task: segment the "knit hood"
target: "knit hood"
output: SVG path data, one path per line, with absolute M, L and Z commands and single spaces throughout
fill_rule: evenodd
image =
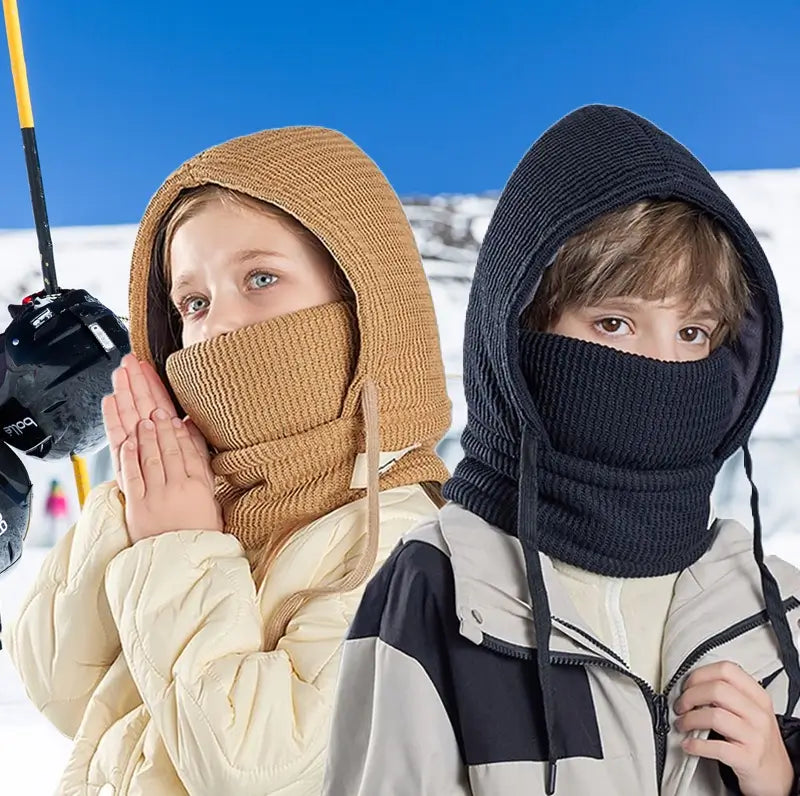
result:
M 564 756 L 556 728 L 558 699 L 550 673 L 550 613 L 540 557 L 542 551 L 578 566 L 597 566 L 594 571 L 623 577 L 648 576 L 678 571 L 694 562 L 710 544 L 714 531 L 708 528 L 708 504 L 715 473 L 724 459 L 743 446 L 746 472 L 752 484 L 752 464 L 746 442 L 772 388 L 778 364 L 782 324 L 776 285 L 768 261 L 751 229 L 700 162 L 684 147 L 643 118 L 621 108 L 593 105 L 568 114 L 540 137 L 517 165 L 500 198 L 479 253 L 467 312 L 464 345 L 464 380 L 469 419 L 462 439 L 465 455 L 444 490 L 445 497 L 520 538 L 533 605 L 539 687 L 548 740 L 547 794 L 555 793 L 557 760 Z M 590 343 L 520 329 L 520 318 L 564 242 L 599 216 L 644 199 L 681 200 L 700 207 L 724 226 L 740 255 L 751 290 L 751 304 L 736 340 L 699 363 L 660 363 Z M 651 416 L 662 395 L 650 391 L 649 376 L 662 380 L 673 411 L 667 426 L 684 432 L 674 400 L 679 394 L 702 396 L 696 421 L 696 428 L 710 430 L 711 445 L 691 462 L 664 459 L 654 471 L 643 465 L 631 434 L 641 433 L 643 442 L 651 443 L 659 418 Z M 790 716 L 800 696 L 800 667 L 775 579 L 764 564 L 757 491 L 753 485 L 754 552 L 761 571 L 765 603 L 791 683 L 787 711 Z M 644 414 L 603 413 L 603 408 L 622 404 L 615 398 L 629 392 Z M 580 447 L 560 450 L 558 438 L 577 430 Z M 588 425 L 593 413 L 603 434 L 594 438 Z M 679 453 L 656 439 L 656 446 L 665 456 Z M 616 547 L 617 559 L 608 561 L 606 539 Z M 595 447 L 606 457 L 601 461 L 587 452 Z M 590 401 L 594 390 L 601 399 L 597 407 Z M 665 551 L 672 562 L 661 572 Z M 649 510 L 654 502 L 664 510 L 657 514 Z M 634 571 L 644 557 L 647 569 Z
M 559 121 L 537 140 L 516 168 L 503 191 L 481 247 L 467 313 L 464 350 L 465 388 L 472 421 L 497 428 L 498 404 L 506 406 L 518 417 L 542 432 L 541 422 L 520 369 L 519 334 L 521 312 L 531 301 L 544 272 L 566 240 L 599 216 L 646 198 L 683 200 L 698 206 L 723 223 L 742 259 L 753 294 L 751 306 L 732 349 L 735 393 L 731 423 L 718 454 L 724 459 L 738 449 L 748 438 L 770 392 L 778 367 L 782 322 L 776 284 L 768 260 L 750 227 L 701 163 L 686 148 L 646 120 L 623 108 L 594 105 L 579 109 Z
M 171 175 L 149 203 L 135 242 L 130 285 L 130 330 L 133 353 L 155 365 L 165 383 L 213 446 L 212 466 L 226 531 L 237 536 L 248 553 L 274 549 L 304 525 L 366 495 L 366 541 L 356 565 L 323 592 L 346 592 L 362 584 L 374 565 L 380 537 L 378 491 L 401 486 L 443 482 L 449 474 L 434 450 L 451 420 L 433 303 L 412 232 L 396 194 L 373 162 L 343 134 L 322 128 L 298 127 L 264 131 L 229 141 L 197 155 Z M 308 229 L 324 244 L 347 278 L 356 300 L 355 325 L 343 301 L 284 315 L 189 346 L 167 356 L 156 354 L 163 342 L 164 313 L 172 313 L 160 273 L 163 219 L 183 190 L 206 184 L 217 184 L 279 207 Z M 276 644 L 290 618 L 317 590 L 289 596 L 266 628 L 267 649 Z
M 337 131 L 314 127 L 289 127 L 243 136 L 211 148 L 184 163 L 166 181 L 150 201 L 138 231 L 133 252 L 129 297 L 130 332 L 133 351 L 138 358 L 153 362 L 148 318 L 153 309 L 149 293 L 156 234 L 162 219 L 182 191 L 209 183 L 236 190 L 281 208 L 310 230 L 327 248 L 346 275 L 357 299 L 358 355 L 352 380 L 344 400 L 342 416 L 357 415 L 363 382 L 368 376 L 377 382 L 381 416 L 381 441 L 383 450 L 397 450 L 416 443 L 441 439 L 450 423 L 450 411 L 433 304 L 413 234 L 398 197 L 373 161 L 349 139 Z

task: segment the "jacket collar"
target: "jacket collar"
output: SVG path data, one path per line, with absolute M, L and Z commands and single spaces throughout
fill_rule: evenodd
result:
M 536 647 L 531 602 L 520 541 L 455 503 L 449 503 L 440 510 L 439 526 L 453 569 L 456 605 L 462 635 L 476 643 L 496 641 L 525 651 Z M 732 520 L 715 520 L 714 541 L 706 554 L 679 575 L 666 622 L 663 647 L 663 667 L 665 675 L 672 676 L 693 651 L 718 634 L 763 610 L 760 575 L 752 553 L 752 536 L 743 526 Z M 550 559 L 540 553 L 543 578 L 548 595 L 553 625 L 549 649 L 556 654 L 592 654 L 620 666 L 620 661 L 613 652 L 605 648 L 580 616 Z M 784 598 L 800 593 L 800 572 L 780 559 L 770 558 L 767 563 L 778 581 Z M 737 649 L 737 662 L 754 672 L 778 655 L 773 633 L 764 631 L 765 644 L 752 654 L 753 660 L 742 660 Z M 747 645 L 743 653 L 746 659 L 752 645 Z

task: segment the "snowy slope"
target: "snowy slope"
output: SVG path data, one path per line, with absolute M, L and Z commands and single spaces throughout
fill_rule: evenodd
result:
M 800 169 L 718 174 L 718 180 L 755 229 L 773 265 L 782 296 L 786 327 L 780 371 L 776 388 L 755 431 L 753 449 L 768 548 L 800 566 L 800 546 L 796 532 L 800 503 L 800 267 Z M 477 252 L 496 202 L 492 196 L 453 196 L 406 200 L 406 208 L 425 262 L 437 313 L 450 393 L 454 403 L 453 428 L 440 450 L 452 467 L 460 455 L 458 436 L 467 416 L 460 381 L 464 315 Z M 70 746 L 27 703 L 6 655 L 0 652 L 0 792 L 38 796 L 52 791 Z M 55 229 L 53 233 L 59 279 L 63 286 L 85 287 L 120 314 L 127 315 L 127 271 L 136 228 L 132 226 Z M 51 464 L 25 459 L 38 493 L 28 546 L 20 564 L 0 576 L 0 614 L 5 624 L 14 615 L 39 566 L 50 541 L 42 513 L 48 480 L 55 476 L 71 486 L 70 464 Z M 33 231 L 0 232 L 0 330 L 8 324 L 4 306 L 39 288 L 38 254 Z M 743 478 L 740 458 L 735 457 L 722 473 L 716 495 L 718 513 L 749 521 L 749 490 Z M 94 480 L 101 476 L 102 464 L 95 461 Z

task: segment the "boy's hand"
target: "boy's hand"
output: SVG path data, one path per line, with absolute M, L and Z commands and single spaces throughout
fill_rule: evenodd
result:
M 120 448 L 127 437 L 135 438 L 137 426 L 139 422 L 150 417 L 153 411 L 158 408 L 165 410 L 171 417 L 178 415 L 166 389 L 152 366 L 146 362 L 139 362 L 134 355 L 129 354 L 122 358 L 122 366 L 116 369 L 112 375 L 113 393 L 104 397 L 101 405 L 117 486 L 123 491 L 120 469 Z
M 759 683 L 733 662 L 722 662 L 699 668 L 687 678 L 682 695 L 675 703 L 675 711 L 680 717 L 675 725 L 682 732 L 713 730 L 726 740 L 706 740 L 687 738 L 682 745 L 687 754 L 716 760 L 731 768 L 737 776 L 742 794 L 746 796 L 790 796 L 794 781 L 793 768 L 781 736 L 771 699 Z
M 121 447 L 120 462 L 128 533 L 133 543 L 144 538 L 182 529 L 223 530 L 223 521 L 221 509 L 214 495 L 214 479 L 205 442 L 197 431 L 176 417 L 170 417 L 162 408 L 153 411 L 153 418 L 141 421 L 134 436 L 128 438 Z

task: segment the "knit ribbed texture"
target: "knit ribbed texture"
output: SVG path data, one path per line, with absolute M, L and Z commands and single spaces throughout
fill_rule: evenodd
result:
M 523 331 L 521 335 L 521 365 L 552 447 L 540 447 L 538 459 L 538 547 L 542 552 L 586 570 L 617 577 L 647 577 L 679 572 L 698 559 L 710 546 L 714 531 L 709 526 L 709 496 L 722 461 L 714 455 L 728 425 L 731 405 L 730 351 L 721 347 L 707 359 L 688 363 L 664 363 L 586 342 L 553 335 Z M 517 533 L 516 498 L 519 453 L 505 458 L 501 469 L 508 474 L 498 479 L 497 469 L 483 463 L 497 457 L 472 434 L 464 434 L 465 453 L 469 463 L 469 483 L 458 480 L 449 485 L 456 501 L 467 500 L 494 524 L 513 534 Z
M 592 463 L 647 472 L 669 472 L 711 463 L 729 423 L 732 400 L 731 355 L 726 347 L 719 348 L 706 358 L 690 362 L 665 362 L 619 351 L 610 347 L 556 335 L 523 330 L 520 334 L 520 366 L 554 451 Z
M 226 530 L 239 538 L 247 550 L 263 546 L 274 533 L 296 524 L 299 518 L 322 515 L 363 494 L 350 489 L 354 455 L 364 445 L 362 417 L 340 417 L 355 361 L 355 337 L 349 311 L 345 303 L 331 303 L 272 319 L 186 348 L 169 356 L 167 370 L 175 395 L 208 441 L 218 450 L 211 463 L 218 480 L 216 495 L 223 509 Z M 428 450 L 419 449 L 409 452 L 380 481 L 384 489 L 399 485 L 417 468 L 437 467 L 437 461 Z M 417 419 L 394 416 L 391 423 L 400 427 Z M 430 439 L 438 431 L 432 424 L 425 432 Z M 325 343 L 318 347 L 307 344 L 315 338 Z
M 365 451 L 362 391 L 366 379 L 376 383 L 380 413 L 380 443 L 383 450 L 400 450 L 416 444 L 420 447 L 400 459 L 380 481 L 382 488 L 428 481 L 441 482 L 449 475 L 433 449 L 450 424 L 450 410 L 432 301 L 413 235 L 398 198 L 374 163 L 344 135 L 324 128 L 298 127 L 269 130 L 230 141 L 205 151 L 179 168 L 153 197 L 143 219 L 135 243 L 129 296 L 132 344 L 135 355 L 152 362 L 147 300 L 154 240 L 162 218 L 182 190 L 208 183 L 226 186 L 275 205 L 295 217 L 325 244 L 350 281 L 357 300 L 357 338 L 346 331 L 341 308 L 330 306 L 279 318 L 187 349 L 170 358 L 170 378 L 183 406 L 221 451 L 214 461 L 228 526 L 248 547 L 263 542 L 279 526 L 321 515 L 365 494 L 348 488 L 356 455 Z
M 676 198 L 698 205 L 724 223 L 743 260 L 753 295 L 752 305 L 732 350 L 732 405 L 729 425 L 715 455 L 724 460 L 745 442 L 768 396 L 777 369 L 782 324 L 776 286 L 769 264 L 751 229 L 705 169 L 683 146 L 647 121 L 626 110 L 607 106 L 588 106 L 571 113 L 543 134 L 520 162 L 501 195 L 480 251 L 467 312 L 464 346 L 464 382 L 469 414 L 462 442 L 467 453 L 443 492 L 489 520 L 518 502 L 499 484 L 515 478 L 522 426 L 534 428 L 544 453 L 552 447 L 538 407 L 524 376 L 520 361 L 520 314 L 532 299 L 545 269 L 565 240 L 602 214 L 645 198 Z M 471 494 L 498 494 L 498 508 L 491 510 Z

